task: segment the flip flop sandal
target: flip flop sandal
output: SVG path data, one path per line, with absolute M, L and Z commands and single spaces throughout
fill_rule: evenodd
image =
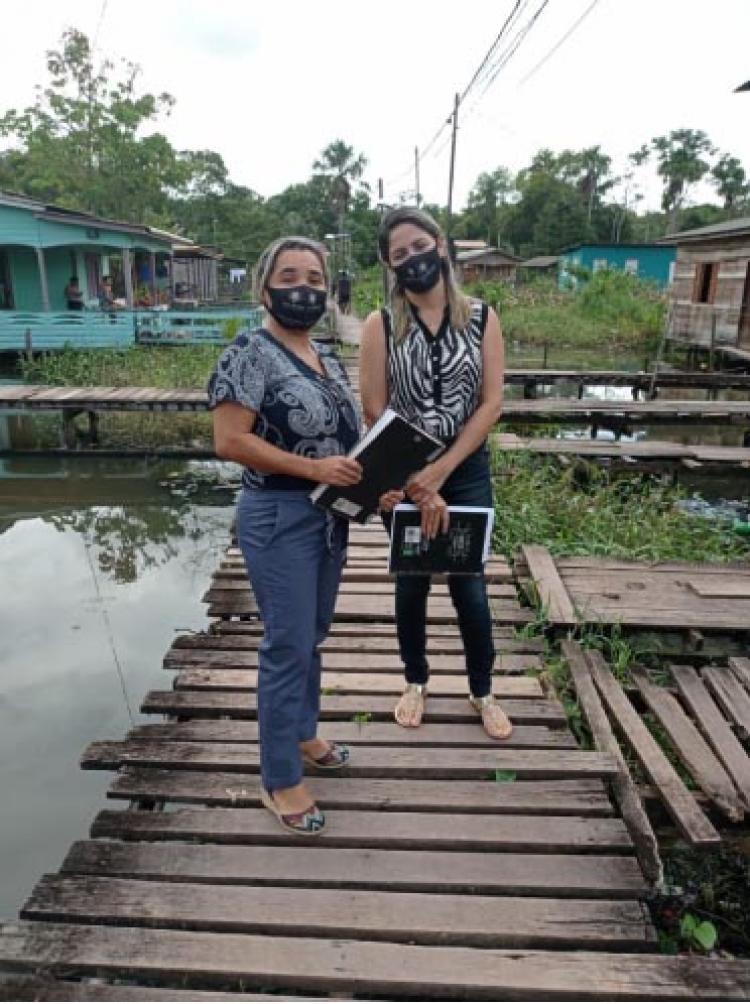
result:
M 275 803 L 270 792 L 261 787 L 260 794 L 262 803 L 274 816 L 282 827 L 287 831 L 303 837 L 311 837 L 318 836 L 325 827 L 325 817 L 315 804 L 311 805 L 307 810 L 299 813 L 282 814 Z
M 499 703 L 495 701 L 492 693 L 480 698 L 469 695 L 469 701 L 473 708 L 480 713 L 483 727 L 489 737 L 498 740 L 508 739 L 512 734 L 513 726 Z
M 394 711 L 394 716 L 397 723 L 403 728 L 417 727 L 421 724 L 425 706 L 425 700 L 427 692 L 427 684 L 420 684 L 408 683 Z M 405 723 L 400 720 L 399 715 L 400 710 L 410 718 L 414 710 L 418 711 L 418 720 L 414 725 Z
M 339 743 L 331 742 L 327 751 L 322 756 L 317 758 L 305 753 L 302 754 L 303 761 L 312 766 L 318 769 L 325 770 L 337 770 L 343 768 L 348 764 L 351 755 L 349 747 Z

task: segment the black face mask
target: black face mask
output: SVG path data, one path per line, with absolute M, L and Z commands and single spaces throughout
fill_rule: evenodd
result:
M 436 285 L 442 275 L 442 258 L 436 247 L 425 252 L 410 256 L 407 260 L 395 267 L 394 271 L 400 285 L 407 290 L 416 293 L 427 292 Z
M 303 331 L 311 329 L 322 317 L 326 309 L 327 293 L 325 289 L 318 289 L 305 285 L 292 287 L 267 287 L 271 303 L 266 308 L 279 324 L 286 329 Z

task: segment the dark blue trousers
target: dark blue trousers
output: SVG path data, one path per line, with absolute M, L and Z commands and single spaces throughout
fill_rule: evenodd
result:
M 333 533 L 330 517 L 311 503 L 306 491 L 243 490 L 237 508 L 237 535 L 265 630 L 259 651 L 257 698 L 261 761 L 261 779 L 267 791 L 295 786 L 302 780 L 303 768 L 299 743 L 316 737 L 320 700 L 321 661 L 318 649 L 329 631 L 341 576 L 346 540 L 343 526 L 337 525 Z
M 463 643 L 470 692 L 478 698 L 491 693 L 491 680 L 495 654 L 492 633 L 492 622 L 484 575 L 474 576 L 448 576 L 448 587 L 456 612 Z M 431 585 L 431 577 L 422 575 L 397 575 L 396 579 L 395 608 L 397 631 L 401 658 L 404 663 L 406 682 L 426 684 L 429 677 L 429 665 L 426 653 L 427 600 Z M 449 505 L 493 506 L 488 448 L 484 446 L 466 459 L 446 481 L 440 493 Z M 390 530 L 390 514 L 384 514 L 386 529 Z

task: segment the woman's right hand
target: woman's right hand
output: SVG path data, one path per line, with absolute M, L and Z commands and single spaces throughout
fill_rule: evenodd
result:
M 381 495 L 379 501 L 379 509 L 384 512 L 389 513 L 400 503 L 404 500 L 405 494 L 403 490 L 389 490 Z
M 421 533 L 430 540 L 436 537 L 439 532 L 444 534 L 448 532 L 450 521 L 450 515 L 447 504 L 440 494 L 435 493 L 422 499 L 417 505 L 421 514 Z
M 339 486 L 348 486 L 360 483 L 362 476 L 362 468 L 358 462 L 344 456 L 332 456 L 319 459 L 314 459 L 310 462 L 314 465 L 312 479 L 323 484 Z

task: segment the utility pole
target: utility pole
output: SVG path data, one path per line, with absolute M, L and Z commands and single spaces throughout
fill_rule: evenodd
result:
M 418 147 L 415 146 L 414 150 L 415 166 L 415 184 L 416 204 L 418 208 L 421 202 L 419 168 L 419 152 Z
M 389 289 L 388 270 L 386 264 L 382 263 L 383 299 L 384 307 L 389 303 Z M 386 207 L 383 201 L 384 193 L 383 182 L 382 178 L 378 178 L 378 195 L 379 199 L 378 206 L 380 213 L 381 222 L 386 211 Z
M 456 92 L 454 104 L 450 162 L 448 196 L 446 222 L 446 237 L 449 243 L 449 254 L 450 252 L 450 241 L 452 218 L 452 206 L 456 142 L 458 113 L 460 98 Z

